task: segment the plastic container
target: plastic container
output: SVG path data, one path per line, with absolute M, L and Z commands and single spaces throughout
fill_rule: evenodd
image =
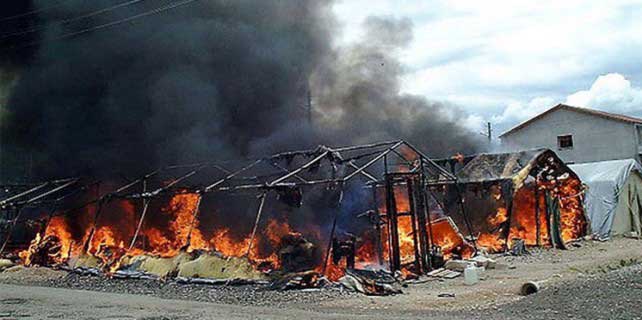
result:
M 480 280 L 479 279 L 481 268 L 480 268 L 470 265 L 464 269 L 464 284 L 467 285 L 473 285 L 477 284 Z

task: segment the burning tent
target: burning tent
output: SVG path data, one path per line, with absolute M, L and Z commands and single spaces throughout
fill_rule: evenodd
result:
M 364 145 L 335 148 L 322 145 L 314 149 L 281 153 L 254 160 L 162 167 L 137 179 L 97 183 L 86 179 L 72 179 L 45 193 L 29 192 L 18 193 L 2 200 L 3 209 L 14 208 L 13 225 L 23 223 L 33 228 L 33 241 L 19 253 L 24 264 L 31 265 L 59 265 L 69 268 L 87 268 L 111 274 L 144 272 L 159 277 L 201 277 L 262 279 L 276 277 L 317 281 L 320 273 L 335 281 L 349 268 L 404 270 L 422 274 L 450 255 L 470 254 L 475 251 L 463 238 L 450 218 L 434 219 L 428 214 L 434 201 L 426 192 L 428 185 L 455 182 L 455 177 L 405 141 L 391 141 Z M 35 218 L 25 214 L 28 208 L 40 212 Z M 15 229 L 9 228 L 6 243 Z
M 553 151 L 546 149 L 539 149 L 509 153 L 485 154 L 460 159 L 467 162 L 457 173 L 458 183 L 432 186 L 432 191 L 440 196 L 446 212 L 455 212 L 459 209 L 467 213 L 468 222 L 461 216 L 453 216 L 457 224 L 465 227 L 469 237 L 478 246 L 492 252 L 496 252 L 509 249 L 514 241 L 520 240 L 530 246 L 549 245 L 560 248 L 565 248 L 565 244 L 584 235 L 587 225 L 582 204 L 583 191 L 580 179 Z

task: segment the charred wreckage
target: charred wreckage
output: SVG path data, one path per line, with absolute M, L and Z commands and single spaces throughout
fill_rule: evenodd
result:
M 550 150 L 431 159 L 406 141 L 389 141 L 379 143 L 335 148 L 322 146 L 309 150 L 286 152 L 251 160 L 167 166 L 130 181 L 97 181 L 84 178 L 71 178 L 32 184 L 3 185 L 1 201 L 0 255 L 26 266 L 47 266 L 78 272 L 125 278 L 143 277 L 205 283 L 269 283 L 276 288 L 303 288 L 316 287 L 340 280 L 368 294 L 399 292 L 393 286 L 398 280 L 433 274 L 451 259 L 469 259 L 481 253 L 497 253 L 530 246 L 548 246 L 563 248 L 567 243 L 584 235 L 586 223 L 581 203 L 582 187 L 578 177 Z

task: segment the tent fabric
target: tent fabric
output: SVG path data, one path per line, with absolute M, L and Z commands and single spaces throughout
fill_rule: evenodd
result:
M 607 239 L 611 236 L 633 231 L 640 235 L 640 205 L 642 198 L 642 180 L 640 176 L 642 168 L 638 162 L 632 159 L 625 159 L 578 164 L 574 164 L 569 166 L 589 188 L 584 198 L 586 213 L 590 221 L 593 236 L 602 239 Z
M 473 182 L 480 182 L 492 180 L 512 180 L 519 172 L 530 164 L 536 162 L 539 157 L 548 152 L 553 153 L 547 149 L 536 149 L 524 151 L 505 153 L 479 154 L 464 166 L 457 174 L 458 179 L 462 182 L 466 183 Z

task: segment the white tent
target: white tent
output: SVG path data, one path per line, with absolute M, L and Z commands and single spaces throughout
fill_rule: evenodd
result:
M 590 221 L 591 231 L 594 236 L 600 239 L 607 239 L 612 236 L 630 234 L 641 235 L 642 193 L 642 168 L 634 159 L 626 159 L 577 164 L 569 166 L 588 187 L 584 200 L 586 213 Z

